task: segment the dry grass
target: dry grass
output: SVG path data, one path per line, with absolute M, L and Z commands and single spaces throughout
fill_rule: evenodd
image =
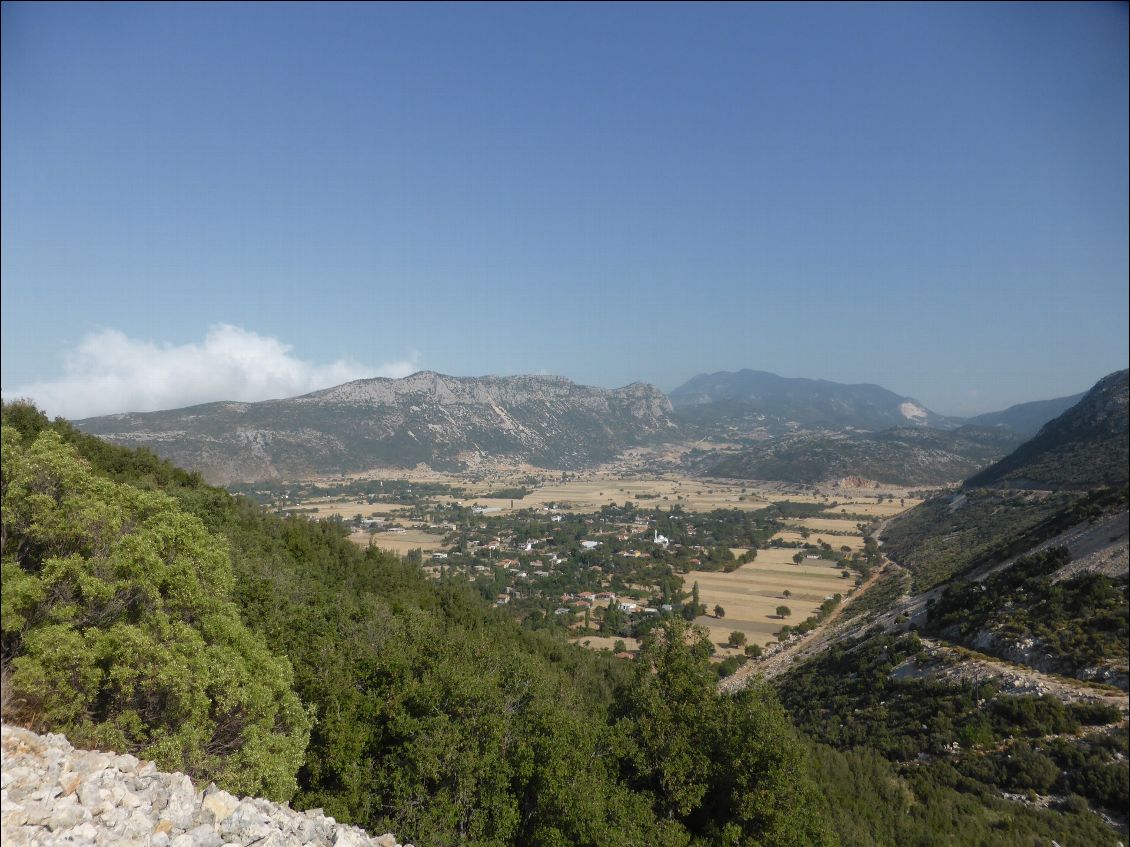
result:
M 301 503 L 297 508 L 306 509 L 316 509 L 316 512 L 305 513 L 320 518 L 328 518 L 336 515 L 349 520 L 359 513 L 366 518 L 376 515 L 408 511 L 413 507 L 402 504 L 392 503 L 368 503 L 364 501 L 340 499 L 316 498 Z
M 623 641 L 629 651 L 635 651 L 639 649 L 639 642 L 636 638 L 626 637 L 622 638 L 614 637 L 590 635 L 584 635 L 579 637 L 569 639 L 574 643 L 592 650 L 598 650 L 605 649 L 612 650 L 617 641 Z
M 810 530 L 815 534 L 821 531 L 852 532 L 859 535 L 857 528 L 859 521 L 851 520 L 841 520 L 826 518 L 806 518 L 802 519 L 786 519 L 791 526 L 802 526 Z
M 655 506 L 669 507 L 678 504 L 689 511 L 707 511 L 719 508 L 734 508 L 752 510 L 763 508 L 768 502 L 750 485 L 710 483 L 685 477 L 667 476 L 645 479 L 622 479 L 607 475 L 593 474 L 562 483 L 552 483 L 539 487 L 521 501 L 515 501 L 515 507 L 544 507 L 552 503 L 576 512 L 590 512 L 610 503 L 631 502 L 643 509 Z
M 354 531 L 350 536 L 350 540 L 362 547 L 368 547 L 370 543 L 383 550 L 401 555 L 405 555 L 409 551 L 415 549 L 421 549 L 426 553 L 441 551 L 446 549 L 443 543 L 443 536 L 429 533 L 419 529 L 409 529 L 402 533 L 379 532 L 371 534 L 366 530 Z
M 865 547 L 864 538 L 860 535 L 843 536 L 837 535 L 822 535 L 818 532 L 814 532 L 809 539 L 818 542 L 823 541 L 831 545 L 833 549 L 838 551 L 842 547 L 846 546 L 853 552 L 861 550 Z
M 895 515 L 912 508 L 922 502 L 920 499 L 910 498 L 903 498 L 904 505 L 900 505 L 899 501 L 878 503 L 872 499 L 858 499 L 837 500 L 837 505 L 832 511 L 838 512 L 842 509 L 850 513 L 872 515 L 878 517 L 887 517 Z

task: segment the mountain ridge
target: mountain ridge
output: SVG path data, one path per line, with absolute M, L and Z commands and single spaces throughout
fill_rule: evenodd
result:
M 421 463 L 443 470 L 462 470 L 485 456 L 553 468 L 575 469 L 609 459 L 627 447 L 646 443 L 675 429 L 668 399 L 653 386 L 636 382 L 615 390 L 583 386 L 559 376 L 453 377 L 423 370 L 404 379 L 377 378 L 358 380 L 292 398 L 254 403 L 220 402 L 166 411 L 112 415 L 76 421 L 76 427 L 122 445 L 143 446 L 216 482 L 245 481 L 314 472 L 351 472 L 377 467 L 413 467 Z
M 901 426 L 872 432 L 830 433 L 802 433 L 782 436 L 733 451 L 716 451 L 699 460 L 699 467 L 706 475 L 727 478 L 771 480 L 815 484 L 846 477 L 860 477 L 891 485 L 932 485 L 957 483 L 1018 446 L 1024 438 L 1012 429 L 964 426 L 949 431 L 926 427 Z
M 955 428 L 959 423 L 930 410 L 913 398 L 899 395 L 879 385 L 866 382 L 852 385 L 817 379 L 783 377 L 766 371 L 744 369 L 736 372 L 726 371 L 698 375 L 668 393 L 676 413 L 706 426 L 713 421 L 755 421 L 778 426 L 793 423 L 806 427 L 877 430 L 902 425 L 928 425 L 940 428 Z
M 1130 462 L 1128 401 L 1130 382 L 1130 370 L 1120 370 L 1103 377 L 1076 404 L 1043 426 L 1035 436 L 1010 454 L 966 481 L 964 488 L 991 487 L 1085 489 L 1106 485 L 1125 485 L 1130 475 Z
M 1036 435 L 1042 426 L 1079 402 L 1087 392 L 1081 392 L 1076 394 L 1052 399 L 1019 403 L 998 411 L 979 414 L 965 419 L 965 424 L 986 427 L 1008 427 L 1030 437 Z

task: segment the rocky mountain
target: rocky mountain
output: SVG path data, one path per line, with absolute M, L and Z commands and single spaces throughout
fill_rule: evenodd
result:
M 75 422 L 80 429 L 119 444 L 147 448 L 181 466 L 202 472 L 209 481 L 222 483 L 307 474 L 357 471 L 378 466 L 413 467 L 422 462 L 436 469 L 462 469 L 486 457 L 524 462 L 548 468 L 578 469 L 613 457 L 619 451 L 675 432 L 669 400 L 653 386 L 638 383 L 612 390 L 578 385 L 558 376 L 526 376 L 466 378 L 421 372 L 402 379 L 375 378 L 357 381 L 294 398 L 253 403 L 219 402 L 177 410 L 98 417 Z
M 945 429 L 957 426 L 958 422 L 932 412 L 912 398 L 902 396 L 874 384 L 847 385 L 824 380 L 782 377 L 768 372 L 747 370 L 698 375 L 672 391 L 669 396 L 679 419 L 697 427 L 719 426 L 746 430 L 759 428 L 775 431 L 792 425 L 804 428 L 880 430 L 896 426 L 928 426 Z
M 1104 377 L 1075 405 L 1042 427 L 1037 435 L 1002 460 L 967 480 L 966 488 L 987 487 L 1084 490 L 1103 485 L 1114 486 L 1125 485 L 1130 477 L 1130 419 L 1128 409 L 1128 370 L 1122 370 Z
M 1078 403 L 1085 396 L 1084 392 L 1072 396 L 1017 404 L 1000 411 L 983 414 L 966 419 L 965 424 L 982 427 L 1008 427 L 1028 437 L 1035 436 L 1044 425 Z
M 859 477 L 894 485 L 925 485 L 958 482 L 1014 449 L 1024 439 L 1010 429 L 964 426 L 952 431 L 944 431 L 928 427 L 903 426 L 875 432 L 851 433 L 800 433 L 780 437 L 732 451 L 714 451 L 697 461 L 698 470 L 709 476 L 786 481 L 811 484 L 847 477 Z

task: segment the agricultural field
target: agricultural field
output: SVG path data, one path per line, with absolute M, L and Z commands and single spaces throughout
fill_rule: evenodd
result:
M 443 535 L 430 533 L 418 527 L 400 532 L 378 532 L 370 534 L 368 530 L 356 530 L 350 534 L 350 540 L 362 547 L 367 547 L 370 543 L 383 550 L 405 556 L 410 550 L 420 549 L 426 554 L 444 550 Z
M 613 649 L 616 642 L 623 641 L 628 651 L 638 651 L 640 642 L 637 639 L 630 637 L 619 638 L 610 636 L 584 635 L 579 637 L 569 639 L 574 643 L 592 650 Z
M 878 518 L 891 517 L 915 506 L 922 502 L 921 498 L 903 497 L 897 500 L 885 500 L 881 504 L 870 498 L 857 498 L 842 499 L 837 498 L 838 505 L 836 511 L 843 509 L 850 513 L 873 516 Z
M 751 510 L 762 508 L 769 503 L 750 486 L 719 483 L 705 483 L 700 480 L 674 476 L 649 479 L 623 479 L 610 476 L 596 475 L 538 486 L 523 499 L 513 501 L 514 508 L 544 508 L 552 503 L 563 510 L 575 512 L 593 512 L 610 503 L 621 504 L 628 500 L 641 507 L 680 505 L 689 511 L 707 511 L 718 508 L 735 508 Z M 472 497 L 463 503 L 497 507 L 505 511 L 509 510 L 510 500 L 487 500 Z
M 805 537 L 798 531 L 786 530 L 780 530 L 771 537 L 770 541 L 776 540 L 787 543 L 796 543 L 801 544 L 806 541 Z
M 388 503 L 369 503 L 365 501 L 346 499 L 319 499 L 307 500 L 301 504 L 301 508 L 312 517 L 324 519 L 339 516 L 344 519 L 348 520 L 359 514 L 367 518 L 377 514 L 383 514 L 410 511 L 412 507 L 404 504 Z
M 789 519 L 788 523 L 793 526 L 800 526 L 810 530 L 814 535 L 823 532 L 850 532 L 854 534 L 858 532 L 856 526 L 859 521 L 831 518 L 805 518 L 801 519 Z
M 775 636 L 784 624 L 797 624 L 809 617 L 826 598 L 837 593 L 846 595 L 853 582 L 840 576 L 843 572 L 827 560 L 807 560 L 801 565 L 793 564 L 792 557 L 798 551 L 786 549 L 760 549 L 756 560 L 729 573 L 701 571 L 692 571 L 684 576 L 684 585 L 689 588 L 698 582 L 701 601 L 711 614 L 698 617 L 695 622 L 707 628 L 721 655 L 737 654 L 739 650 L 722 647 L 733 630 L 744 632 L 749 642 L 763 645 L 776 641 Z M 784 619 L 777 617 L 776 610 L 781 604 L 789 607 L 791 615 Z M 721 605 L 725 613 L 723 618 L 712 617 L 715 605 Z
M 562 481 L 543 471 L 478 474 L 448 474 L 427 470 L 382 469 L 348 477 L 310 478 L 302 482 L 329 486 L 383 479 L 400 484 L 448 486 L 463 493 L 458 497 L 445 494 L 430 496 L 431 503 L 483 507 L 491 513 L 504 515 L 523 509 L 554 506 L 563 511 L 578 513 L 593 512 L 610 503 L 621 504 L 628 500 L 641 508 L 679 506 L 688 511 L 708 511 L 721 508 L 757 510 L 777 500 L 808 504 L 837 504 L 836 510 L 879 517 L 890 516 L 916 504 L 917 500 L 877 502 L 878 496 L 860 495 L 837 496 L 836 492 L 816 493 L 787 485 L 697 479 L 676 474 L 630 477 L 623 473 L 593 472 Z M 375 511 L 389 513 L 411 508 L 402 503 L 371 503 L 352 497 L 315 497 L 292 505 L 305 509 L 317 509 L 317 517 L 368 515 Z M 525 488 L 530 492 L 523 498 L 491 498 L 486 495 L 510 488 Z

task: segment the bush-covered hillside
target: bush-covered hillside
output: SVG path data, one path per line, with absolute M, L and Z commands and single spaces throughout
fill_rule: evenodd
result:
M 1055 548 L 1021 558 L 1007 568 L 980 581 L 954 582 L 930 608 L 928 630 L 988 653 L 1045 670 L 1081 678 L 1119 679 L 1125 684 L 1128 656 L 1128 585 L 1126 577 L 1114 578 L 1098 573 L 1085 573 L 1057 582 L 1054 572 L 1071 561 L 1065 548 Z
M 1114 844 L 1118 838 L 1091 808 L 1123 816 L 1128 799 L 1126 728 L 1099 728 L 1120 720 L 1119 710 L 1095 704 L 1066 705 L 1050 697 L 1005 695 L 990 683 L 962 686 L 920 679 L 901 679 L 891 671 L 921 654 L 921 644 L 914 634 L 905 637 L 873 636 L 837 646 L 787 673 L 778 686 L 782 700 L 799 728 L 817 742 L 815 750 L 836 828 L 846 845 L 997 845 Z M 1059 797 L 1048 808 L 1018 799 L 1039 795 Z
M 1086 494 L 1075 492 L 1050 493 L 1033 491 L 977 489 L 936 496 L 893 520 L 884 532 L 884 551 L 913 574 L 914 592 L 923 591 L 981 566 L 1001 562 L 1027 551 L 1075 525 L 1090 522 L 1126 508 L 1127 488 L 1099 489 Z
M 2 628 L 4 669 L 12 693 L 11 716 L 35 727 L 65 731 L 75 743 L 133 752 L 203 780 L 214 779 L 242 792 L 289 799 L 309 736 L 310 718 L 294 692 L 291 665 L 244 624 L 232 596 L 233 578 L 229 545 L 167 495 L 115 482 L 97 474 L 55 431 L 45 430 L 32 439 L 7 426 L 3 427 L 3 575 Z
M 780 437 L 739 449 L 712 452 L 697 460 L 700 470 L 709 476 L 786 481 L 811 484 L 852 475 L 895 485 L 929 485 L 959 482 L 1015 448 L 1023 439 L 1015 432 L 1002 428 L 962 427 L 953 431 L 904 426 L 873 432 L 828 434 L 824 433 L 804 433 Z

